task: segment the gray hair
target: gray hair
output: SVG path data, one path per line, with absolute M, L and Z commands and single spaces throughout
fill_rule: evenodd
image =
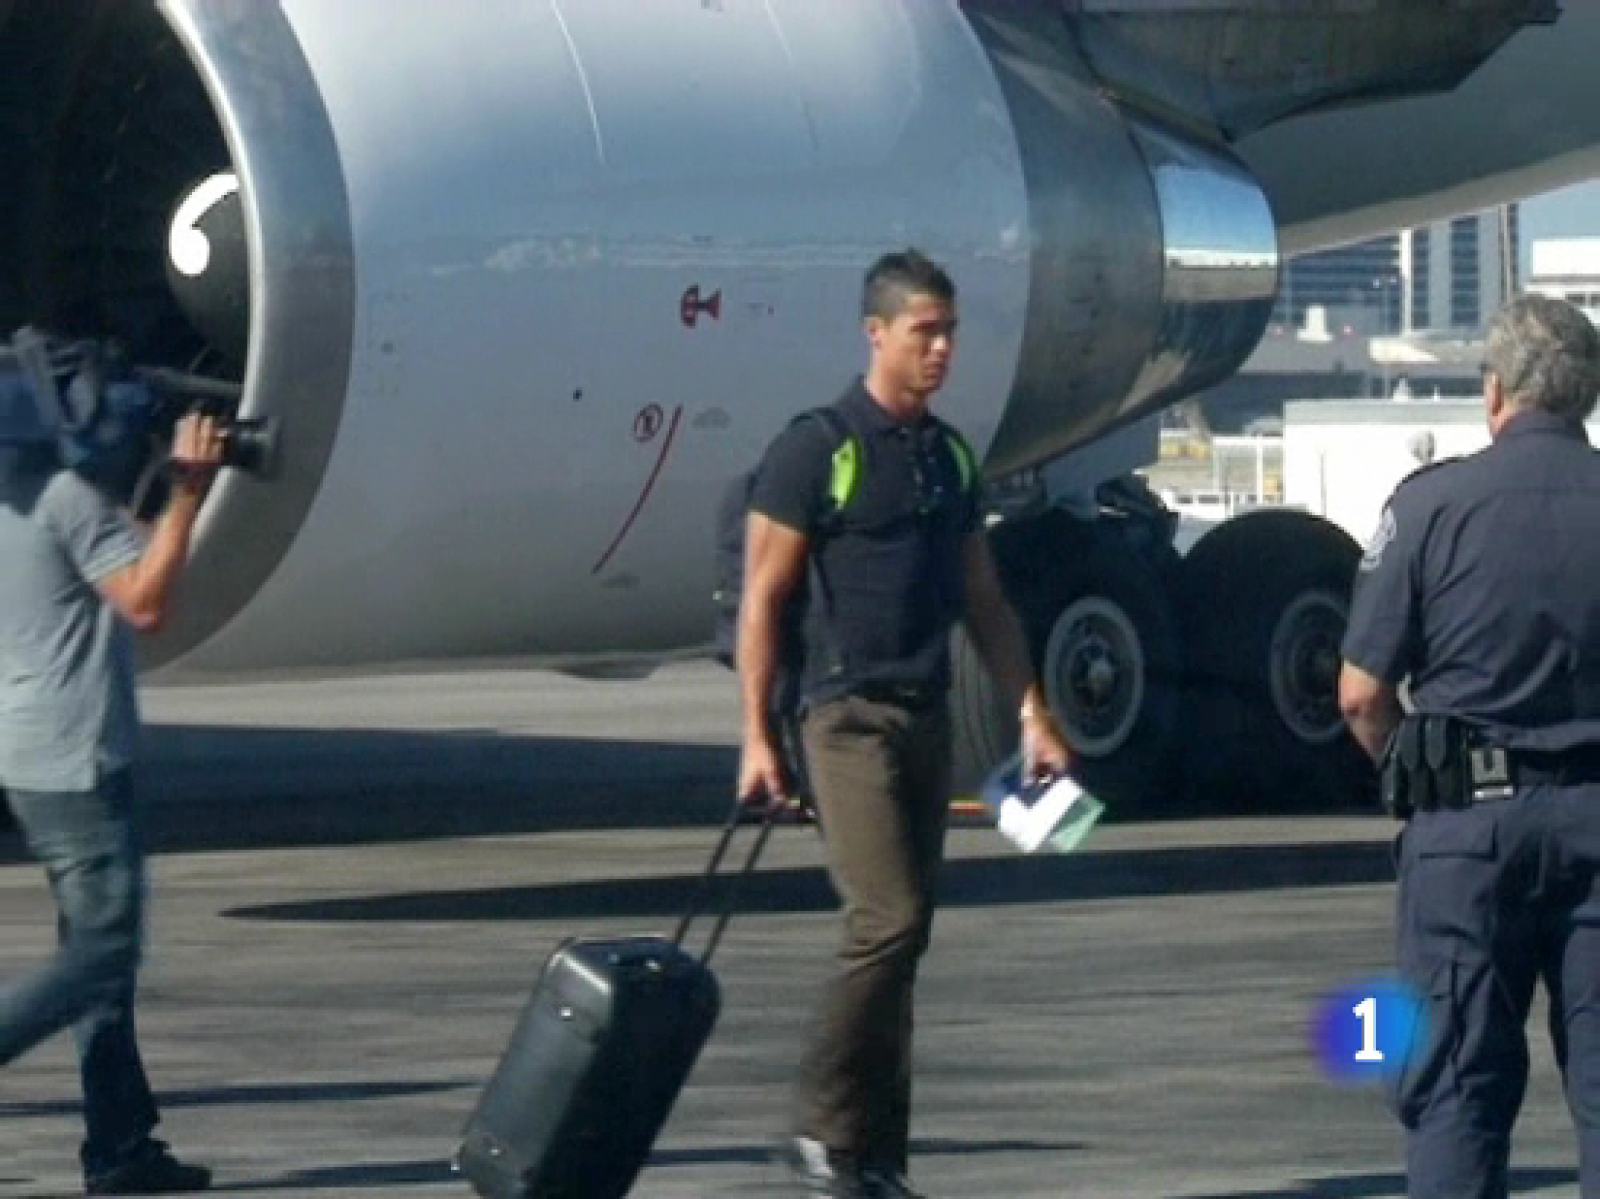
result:
M 1566 301 L 1543 295 L 1527 294 L 1510 301 L 1491 321 L 1486 337 L 1485 368 L 1499 378 L 1509 401 L 1518 408 L 1536 408 L 1573 421 L 1584 422 L 1592 413 L 1600 396 L 1600 334 L 1582 311 Z

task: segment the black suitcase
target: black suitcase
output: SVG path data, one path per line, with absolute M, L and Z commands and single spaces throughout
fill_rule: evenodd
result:
M 681 945 L 739 824 L 738 806 L 726 824 L 695 901 L 670 940 L 661 936 L 567 940 L 550 956 L 506 1050 L 467 1124 L 455 1165 L 484 1199 L 622 1199 L 634 1183 L 720 1012 L 720 988 L 708 964 L 732 913 L 732 896 L 724 905 L 702 958 L 687 953 Z M 775 807 L 768 815 L 743 867 L 744 875 L 753 868 L 772 830 Z

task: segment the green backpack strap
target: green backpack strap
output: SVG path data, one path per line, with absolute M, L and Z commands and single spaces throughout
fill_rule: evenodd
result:
M 813 417 L 821 421 L 838 444 L 832 453 L 828 495 L 835 513 L 842 511 L 854 495 L 864 469 L 862 445 L 859 439 L 847 425 L 842 415 L 831 406 L 808 411 L 802 418 Z M 974 494 L 979 474 L 976 456 L 962 435 L 953 428 L 941 423 L 941 430 L 958 470 L 961 494 L 969 497 Z
M 862 470 L 862 448 L 859 440 L 847 424 L 843 415 L 830 405 L 809 410 L 795 420 L 816 419 L 824 426 L 832 440 L 837 443 L 832 455 L 827 495 L 835 515 L 843 509 L 855 492 Z
M 797 416 L 796 420 L 817 419 L 837 444 L 832 454 L 828 494 L 831 507 L 819 532 L 824 537 L 837 531 L 841 522 L 840 513 L 855 491 L 862 469 L 862 446 L 843 415 L 834 407 L 819 407 Z M 808 556 L 807 589 L 820 600 L 823 622 L 824 651 L 828 657 L 830 674 L 841 674 L 844 670 L 843 649 L 832 634 L 833 618 L 833 594 L 814 549 Z
M 853 495 L 861 473 L 861 447 L 858 439 L 848 432 L 832 454 L 829 494 L 836 511 L 843 509 Z
M 943 429 L 948 446 L 957 464 L 962 495 L 969 496 L 973 495 L 978 475 L 978 468 L 975 454 L 962 435 L 946 424 Z

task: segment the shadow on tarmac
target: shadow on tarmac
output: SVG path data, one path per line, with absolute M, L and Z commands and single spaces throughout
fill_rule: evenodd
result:
M 157 725 L 147 728 L 139 788 L 148 805 L 148 833 L 152 852 L 169 853 L 415 842 L 456 837 L 719 824 L 726 814 L 736 777 L 737 751 L 731 746 L 501 734 L 493 730 L 458 732 Z M 1213 800 L 1181 811 L 1112 812 L 1108 823 L 1222 814 L 1228 805 Z M 0 819 L 0 866 L 28 860 L 18 832 Z
M 139 768 L 140 791 L 148 805 L 147 825 L 152 852 L 170 853 L 409 842 L 467 836 L 511 835 L 558 830 L 658 827 L 721 822 L 732 797 L 738 754 L 730 747 L 600 739 L 511 737 L 493 732 L 441 732 L 153 726 L 145 732 L 145 761 Z M 19 834 L 0 819 L 0 865 L 28 860 Z
M 316 1167 L 296 1171 L 272 1178 L 229 1182 L 214 1182 L 210 1191 L 228 1193 L 300 1191 L 371 1188 L 376 1190 L 397 1187 L 462 1185 L 460 1177 L 446 1160 L 420 1160 L 415 1162 L 367 1163 L 344 1166 Z
M 1394 881 L 1388 840 L 1374 842 L 1140 849 L 1066 856 L 957 859 L 947 862 L 940 877 L 940 906 L 967 907 L 1374 884 Z M 241 906 L 223 912 L 226 917 L 259 920 L 381 922 L 428 921 L 516 921 L 657 918 L 678 914 L 688 906 L 701 882 L 699 875 L 674 875 L 648 878 L 621 878 L 527 886 L 416 892 Z M 743 914 L 825 913 L 838 907 L 827 876 L 821 867 L 758 870 L 739 883 L 734 910 Z M 710 911 L 725 901 L 726 877 L 710 888 Z M 809 830 L 795 829 L 785 835 L 813 836 Z
M 214 1184 L 213 1191 L 242 1192 L 295 1189 L 381 1188 L 386 1187 L 443 1185 L 460 1182 L 450 1163 L 443 1160 L 422 1160 L 410 1162 L 360 1164 L 306 1169 L 270 1179 Z M 657 1150 L 653 1152 L 646 1166 L 651 1169 L 696 1168 L 723 1166 L 777 1166 L 772 1145 L 739 1145 Z M 985 1141 L 932 1139 L 912 1141 L 911 1153 L 916 1156 L 1073 1152 L 1085 1148 L 1082 1144 L 1007 1140 Z
M 1227 1191 L 1198 1196 L 1187 1196 L 1186 1199 L 1392 1199 L 1405 1199 L 1406 1179 L 1399 1173 L 1343 1176 L 1304 1181 L 1293 1188 L 1267 1191 Z M 1510 1190 L 1514 1193 L 1569 1186 L 1577 1183 L 1579 1176 L 1575 1169 L 1535 1168 L 1512 1168 L 1509 1172 Z
M 477 1080 L 425 1082 L 356 1082 L 271 1084 L 189 1089 L 162 1090 L 158 1094 L 159 1105 L 165 1109 L 363 1101 L 401 1098 L 467 1089 L 481 1085 Z M 77 1115 L 81 1110 L 81 1103 L 75 1100 L 0 1103 L 0 1119 L 37 1118 Z

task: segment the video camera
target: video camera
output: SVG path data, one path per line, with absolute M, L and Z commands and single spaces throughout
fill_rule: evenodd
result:
M 137 509 L 166 464 L 167 449 L 179 419 L 194 411 L 211 415 L 220 421 L 224 466 L 269 479 L 277 473 L 277 421 L 239 419 L 234 416 L 242 391 L 240 384 L 164 369 L 127 364 L 119 344 L 106 340 L 53 338 L 29 327 L 13 334 L 9 347 L 0 345 L 0 444 L 52 447 L 59 466 L 85 475 L 121 502 Z

